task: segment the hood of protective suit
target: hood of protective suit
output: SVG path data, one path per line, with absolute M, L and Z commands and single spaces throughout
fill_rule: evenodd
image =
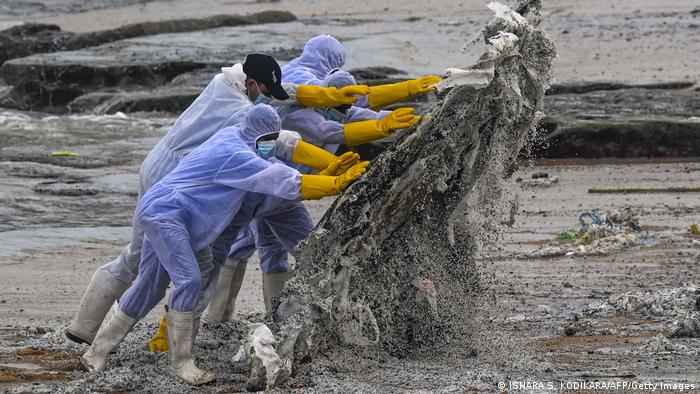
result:
M 238 126 L 238 135 L 254 152 L 256 147 L 256 141 L 262 137 L 271 134 L 279 133 L 281 126 L 281 121 L 276 111 L 270 105 L 259 104 L 252 106 L 248 113 Z
M 355 78 L 349 73 L 345 71 L 338 71 L 331 74 L 326 77 L 323 82 L 323 86 L 330 87 L 342 88 L 351 85 L 357 85 Z
M 235 89 L 245 94 L 246 89 L 245 82 L 246 78 L 246 74 L 244 73 L 242 64 L 238 63 L 231 67 L 225 67 L 221 68 L 222 73 L 227 81 L 233 85 Z
M 301 56 L 294 59 L 282 69 L 283 79 L 285 72 L 290 71 L 296 68 L 303 68 L 315 75 L 319 79 L 323 79 L 333 70 L 341 68 L 345 63 L 346 57 L 346 53 L 345 49 L 337 39 L 328 35 L 319 35 L 309 40 L 305 45 Z

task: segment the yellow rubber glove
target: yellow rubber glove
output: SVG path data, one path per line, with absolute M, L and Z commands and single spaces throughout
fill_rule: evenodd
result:
M 409 94 L 412 96 L 416 95 L 435 91 L 436 89 L 434 85 L 442 81 L 442 78 L 438 76 L 426 76 L 415 79 L 407 81 L 408 85 Z
M 338 195 L 348 187 L 365 172 L 369 162 L 365 161 L 356 164 L 341 175 L 337 176 L 317 175 L 302 174 L 301 189 L 302 198 L 306 200 L 315 199 L 319 199 L 326 196 Z
M 339 89 L 334 87 L 323 87 L 311 85 L 299 85 L 297 88 L 297 95 L 296 99 L 299 104 L 306 107 L 324 108 L 329 107 L 336 107 L 342 105 L 349 105 L 355 103 L 358 99 L 357 95 L 367 95 L 370 91 L 369 87 L 365 85 L 351 85 Z
M 163 317 L 160 323 L 160 326 L 156 334 L 148 343 L 150 352 L 167 352 L 169 349 L 167 333 L 167 314 L 163 316 Z
M 311 167 L 320 171 L 324 170 L 332 163 L 336 161 L 338 157 L 327 151 L 312 144 L 303 141 L 299 141 L 296 146 L 291 160 L 296 163 Z
M 409 128 L 415 124 L 420 120 L 420 116 L 413 115 L 414 109 L 410 108 L 399 108 L 380 120 L 371 120 L 347 123 L 344 126 L 344 133 L 347 146 L 355 146 L 381 139 L 389 136 L 397 129 Z
M 337 157 L 338 158 L 327 166 L 327 168 L 320 172 L 319 175 L 338 176 L 346 172 L 350 168 L 358 162 L 360 158 L 359 154 L 352 152 L 347 152 Z
M 374 86 L 370 87 L 369 100 L 369 106 L 373 109 L 379 109 L 404 100 L 411 96 L 434 91 L 435 87 L 431 86 L 441 82 L 442 78 L 438 76 L 426 76 L 419 78 L 405 81 L 400 83 Z

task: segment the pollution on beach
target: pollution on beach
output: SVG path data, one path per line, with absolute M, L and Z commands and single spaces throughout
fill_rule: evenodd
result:
M 358 3 L 299 0 L 242 1 L 122 0 L 10 0 L 0 5 L 0 385 L 6 393 L 61 392 L 193 392 L 403 393 L 692 392 L 700 389 L 700 8 L 692 1 L 453 0 Z

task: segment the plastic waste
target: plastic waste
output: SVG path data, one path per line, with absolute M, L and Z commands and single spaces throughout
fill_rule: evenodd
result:
M 573 231 L 568 231 L 558 234 L 556 237 L 557 240 L 572 240 L 577 239 L 577 233 Z
M 250 369 L 249 378 L 247 382 L 247 389 L 250 391 L 258 391 L 266 389 L 268 387 L 272 387 L 278 383 L 278 379 L 282 379 L 287 376 L 283 369 L 283 363 L 275 349 L 276 341 L 272 331 L 264 324 L 260 323 L 251 325 L 249 334 L 244 343 L 233 358 L 234 363 L 248 360 Z

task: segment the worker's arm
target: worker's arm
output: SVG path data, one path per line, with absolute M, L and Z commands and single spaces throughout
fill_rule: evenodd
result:
M 348 187 L 365 172 L 369 162 L 361 162 L 356 164 L 341 175 L 337 176 L 317 175 L 302 175 L 301 182 L 301 195 L 303 200 L 318 199 L 328 196 L 338 195 Z
M 369 107 L 372 109 L 379 109 L 404 100 L 412 96 L 420 94 L 435 91 L 434 85 L 443 80 L 438 76 L 424 76 L 424 77 L 393 84 L 370 86 L 368 95 Z
M 325 171 L 332 163 L 336 166 L 334 172 L 340 169 L 346 169 L 353 165 L 359 161 L 359 155 L 352 153 L 339 157 L 323 149 L 302 140 L 298 132 L 283 130 L 279 134 L 276 143 L 276 157 L 314 168 L 319 171 Z
M 358 100 L 358 96 L 363 96 L 369 94 L 370 88 L 364 85 L 352 85 L 341 88 L 317 86 L 313 85 L 302 85 L 290 84 L 284 83 L 285 90 L 290 97 L 288 100 L 271 100 L 270 105 L 285 105 L 297 103 L 302 106 L 307 107 L 321 108 L 336 107 L 342 105 L 349 105 L 354 103 Z
M 411 127 L 420 120 L 419 116 L 413 114 L 414 109 L 410 108 L 399 108 L 383 118 L 378 120 L 367 120 L 358 122 L 346 123 L 344 127 L 345 133 L 345 139 L 348 146 L 355 146 L 381 139 L 390 136 L 395 130 L 407 128 Z

